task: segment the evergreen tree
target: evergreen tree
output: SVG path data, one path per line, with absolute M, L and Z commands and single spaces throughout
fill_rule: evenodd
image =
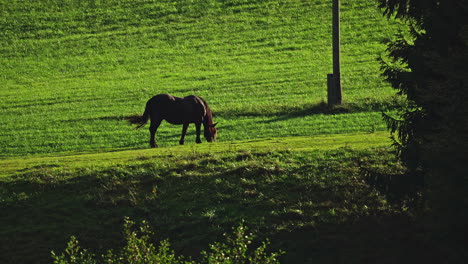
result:
M 398 36 L 397 40 L 388 44 L 388 53 L 393 62 L 383 62 L 384 76 L 400 94 L 406 95 L 409 103 L 400 110 L 397 118 L 383 115 L 393 135 L 402 161 L 407 167 L 412 177 L 421 176 L 428 204 L 434 215 L 439 217 L 439 225 L 457 229 L 456 233 L 466 229 L 468 210 L 468 39 L 468 0 L 378 0 L 380 6 L 388 17 L 394 16 L 407 22 L 410 26 L 411 37 Z

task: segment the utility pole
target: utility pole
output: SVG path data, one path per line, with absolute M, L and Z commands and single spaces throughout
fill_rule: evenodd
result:
M 330 106 L 340 104 L 342 104 L 342 91 L 341 82 L 340 59 L 340 0 L 333 0 L 332 9 L 332 22 L 333 56 L 333 74 L 328 74 L 327 78 L 328 92 L 328 105 Z

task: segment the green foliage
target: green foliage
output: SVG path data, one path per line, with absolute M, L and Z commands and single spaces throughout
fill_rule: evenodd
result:
M 466 196 L 468 189 L 468 164 L 465 159 L 468 155 L 468 105 L 465 101 L 468 97 L 468 35 L 468 1 L 464 0 L 441 1 L 431 0 L 426 1 L 404 0 L 380 0 L 380 5 L 389 16 L 394 15 L 407 21 L 410 26 L 410 41 L 401 36 L 388 45 L 388 52 L 397 66 L 384 64 L 384 74 L 394 87 L 408 98 L 408 105 L 400 110 L 398 119 L 386 116 L 386 120 L 393 133 L 397 134 L 396 142 L 400 157 L 413 176 L 420 179 L 420 184 L 424 184 L 428 206 L 438 227 L 448 233 L 461 239 L 460 234 L 465 230 L 468 217 L 466 210 L 468 203 Z
M 150 240 L 154 234 L 151 230 L 147 222 L 143 221 L 137 233 L 134 229 L 134 222 L 127 218 L 125 218 L 124 227 L 124 237 L 126 241 L 126 245 L 121 250 L 116 253 L 110 251 L 105 255 L 103 257 L 104 263 L 115 264 L 121 263 L 134 264 L 156 263 L 167 264 L 190 263 L 184 261 L 180 258 L 176 257 L 174 253 L 170 248 L 170 243 L 166 240 L 161 241 L 157 247 L 152 244 Z
M 82 249 L 79 245 L 79 243 L 75 236 L 72 236 L 69 241 L 66 248 L 62 254 L 58 255 L 52 250 L 51 254 L 55 264 L 95 264 L 97 263 L 94 258 L 93 254 L 88 252 L 86 249 Z
M 407 97 L 409 103 L 400 108 L 399 119 L 394 119 L 388 116 L 384 117 L 393 133 L 397 132 L 400 143 L 400 150 L 402 159 L 411 170 L 428 169 L 435 165 L 428 151 L 434 153 L 433 147 L 440 147 L 440 151 L 448 151 L 459 156 L 465 152 L 468 139 L 466 135 L 466 119 L 467 107 L 465 101 L 468 92 L 467 79 L 467 55 L 466 50 L 468 45 L 466 28 L 467 2 L 463 0 L 457 1 L 430 1 L 380 0 L 380 5 L 388 15 L 395 15 L 408 21 L 411 27 L 409 39 L 401 34 L 395 40 L 389 43 L 387 50 L 394 63 L 382 62 L 384 75 L 394 88 Z M 434 139 L 440 142 L 433 144 Z M 445 146 L 449 148 L 444 150 Z
M 63 253 L 59 255 L 55 254 L 52 250 L 52 257 L 55 264 L 71 264 L 75 263 L 90 264 L 98 263 L 119 264 L 145 264 L 149 263 L 176 264 L 191 263 L 193 262 L 184 261 L 180 258 L 176 257 L 167 240 L 161 241 L 158 247 L 154 246 L 150 240 L 154 234 L 150 229 L 148 224 L 143 220 L 138 232 L 134 230 L 134 222 L 127 218 L 125 218 L 124 225 L 124 236 L 126 240 L 126 245 L 120 250 L 116 252 L 110 250 L 99 259 L 85 249 L 81 248 L 76 238 L 72 236 Z
M 203 251 L 202 255 L 204 259 L 202 263 L 211 264 L 217 264 L 221 263 L 226 264 L 245 264 L 249 263 L 254 264 L 258 263 L 271 264 L 279 264 L 278 257 L 285 253 L 281 251 L 267 255 L 266 249 L 270 242 L 264 242 L 257 248 L 253 250 L 251 249 L 251 245 L 255 237 L 252 233 L 247 233 L 247 228 L 243 223 L 236 228 L 235 228 L 231 238 L 225 234 L 226 239 L 226 243 L 221 243 L 217 242 L 211 245 L 210 246 L 210 251 Z
M 98 262 L 94 256 L 85 249 L 81 248 L 76 238 L 72 236 L 66 248 L 62 254 L 58 255 L 52 252 L 52 257 L 55 264 L 93 264 L 97 263 L 120 264 L 146 264 L 150 263 L 171 264 L 195 264 L 195 261 L 187 261 L 182 258 L 175 255 L 174 251 L 170 249 L 170 245 L 167 240 L 161 241 L 157 247 L 152 244 L 151 240 L 154 236 L 147 222 L 143 221 L 138 232 L 134 230 L 134 222 L 125 217 L 124 230 L 124 236 L 126 240 L 126 245 L 116 253 L 111 250 L 104 254 Z M 253 233 L 247 234 L 245 225 L 241 223 L 233 232 L 232 237 L 226 236 L 226 244 L 218 242 L 210 245 L 210 252 L 202 252 L 204 259 L 199 263 L 214 264 L 218 263 L 231 264 L 253 264 L 262 263 L 266 264 L 275 263 L 279 263 L 278 258 L 283 252 L 267 254 L 266 250 L 268 243 L 264 242 L 256 249 L 251 248 L 254 237 Z

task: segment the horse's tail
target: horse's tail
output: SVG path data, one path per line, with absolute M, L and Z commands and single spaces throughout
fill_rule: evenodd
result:
M 129 122 L 129 123 L 133 125 L 136 124 L 136 129 L 138 129 L 144 126 L 147 122 L 149 118 L 149 114 L 148 103 L 147 105 L 143 114 L 144 115 L 137 115 L 139 114 L 129 116 L 124 118 Z

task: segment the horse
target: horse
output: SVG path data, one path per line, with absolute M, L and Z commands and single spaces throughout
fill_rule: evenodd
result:
M 143 115 L 134 115 L 126 118 L 130 124 L 137 125 L 136 129 L 143 127 L 147 122 L 149 118 L 151 122 L 149 127 L 150 135 L 150 146 L 154 148 L 158 147 L 155 139 L 155 135 L 158 128 L 163 120 L 175 125 L 183 125 L 181 138 L 179 142 L 180 146 L 184 144 L 187 130 L 190 123 L 194 123 L 196 128 L 196 143 L 201 143 L 200 134 L 201 126 L 203 123 L 204 129 L 204 136 L 207 141 L 210 142 L 216 141 L 217 133 L 216 127 L 217 123 L 213 125 L 213 117 L 212 112 L 205 100 L 201 97 L 192 95 L 181 98 L 166 94 L 158 94 L 147 101 Z

